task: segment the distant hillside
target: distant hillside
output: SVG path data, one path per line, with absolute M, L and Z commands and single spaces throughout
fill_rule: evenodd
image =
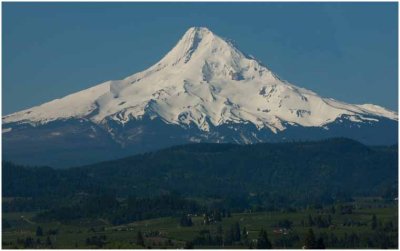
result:
M 357 195 L 377 195 L 397 191 L 398 169 L 398 155 L 397 146 L 385 147 L 368 147 L 353 140 L 338 138 L 323 141 L 245 145 L 225 144 L 193 144 L 174 147 L 159 151 L 92 165 L 61 170 L 44 167 L 37 168 L 16 166 L 10 163 L 3 163 L 3 197 L 23 196 L 21 197 L 61 196 L 72 195 L 83 192 L 88 193 L 96 193 L 100 191 L 110 191 L 122 197 L 132 195 L 140 197 L 153 196 L 170 192 L 176 192 L 186 197 L 241 198 L 267 204 L 302 204 L 314 202 L 325 202 Z

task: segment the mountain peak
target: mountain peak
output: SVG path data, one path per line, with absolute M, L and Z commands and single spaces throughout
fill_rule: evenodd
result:
M 186 32 L 184 36 L 188 35 L 189 34 L 195 33 L 199 35 L 214 35 L 214 33 L 206 27 L 198 27 L 194 26 L 194 27 L 189 28 Z
M 183 62 L 185 65 L 190 60 L 194 54 L 202 54 L 206 56 L 211 54 L 212 49 L 214 53 L 218 52 L 232 50 L 231 45 L 223 39 L 216 35 L 211 31 L 207 28 L 203 27 L 192 27 L 188 29 L 175 46 L 161 61 L 160 63 L 164 65 L 169 64 L 175 65 Z
M 183 36 L 178 43 L 179 44 L 183 43 L 182 44 L 185 48 L 195 50 L 200 44 L 204 45 L 208 43 L 206 42 L 212 42 L 216 37 L 217 36 L 208 29 L 209 28 L 201 27 L 190 27 Z M 202 43 L 204 40 L 206 43 Z
M 271 71 L 252 58 L 247 57 L 230 43 L 204 27 L 191 27 L 185 33 L 172 50 L 160 61 L 148 69 L 130 76 L 122 80 L 110 81 L 51 102 L 4 117 L 3 122 L 7 123 L 20 121 L 25 122 L 44 123 L 62 118 L 84 118 L 97 123 L 112 121 L 123 124 L 139 119 L 146 115 L 160 118 L 168 123 L 186 126 L 193 124 L 203 131 L 226 124 L 235 124 L 251 123 L 259 129 L 268 128 L 275 132 L 286 130 L 287 124 L 309 127 L 321 127 L 333 122 L 343 115 L 349 116 L 352 122 L 377 121 L 376 116 L 397 120 L 397 114 L 379 107 L 370 105 L 352 105 L 321 97 L 313 92 L 293 85 L 276 77 Z
M 374 144 L 397 143 L 397 114 L 381 107 L 373 105 L 354 105 L 319 96 L 313 92 L 293 85 L 277 77 L 268 69 L 253 58 L 246 56 L 231 43 L 203 27 L 193 27 L 188 29 L 171 51 L 159 61 L 149 68 L 120 80 L 108 81 L 82 91 L 3 117 L 3 140 L 7 155 L 9 160 L 26 158 L 27 163 L 45 164 L 50 157 L 60 163 L 66 163 L 63 158 L 68 155 L 68 161 L 92 161 L 93 156 L 98 160 L 111 154 L 122 156 L 127 153 L 156 149 L 158 147 L 191 142 L 223 142 L 254 143 L 259 142 L 346 136 Z M 36 157 L 38 162 L 32 162 L 32 156 Z M 35 145 L 35 154 L 32 153 L 32 145 Z

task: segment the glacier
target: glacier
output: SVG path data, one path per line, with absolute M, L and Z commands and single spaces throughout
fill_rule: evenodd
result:
M 80 147 L 79 139 L 97 142 L 84 147 L 102 146 L 105 150 L 111 147 L 121 154 L 117 156 L 153 149 L 167 145 L 190 142 L 224 142 L 251 143 L 297 139 L 309 139 L 333 136 L 355 137 L 362 142 L 375 144 L 388 143 L 388 139 L 393 138 L 393 143 L 397 143 L 397 133 L 383 137 L 380 143 L 378 132 L 388 128 L 397 127 L 398 114 L 385 108 L 371 104 L 350 104 L 330 98 L 321 97 L 314 92 L 294 85 L 282 79 L 256 59 L 241 52 L 228 40 L 220 37 L 205 27 L 193 27 L 189 28 L 173 49 L 158 62 L 149 68 L 120 80 L 108 81 L 70 95 L 15 113 L 3 116 L 3 139 L 15 149 L 27 142 L 53 145 L 51 141 L 58 142 L 62 137 L 65 150 L 73 152 Z M 354 128 L 369 128 L 359 138 Z M 156 135 L 165 130 L 164 134 L 157 143 Z M 344 129 L 353 128 L 350 133 L 341 133 Z M 374 140 L 368 140 L 368 134 L 374 134 Z M 12 155 L 15 150 L 7 151 L 7 144 L 4 150 Z M 149 140 L 147 135 L 154 135 L 155 139 Z M 25 152 L 24 158 L 29 158 L 29 151 Z M 40 138 L 31 136 L 36 133 Z

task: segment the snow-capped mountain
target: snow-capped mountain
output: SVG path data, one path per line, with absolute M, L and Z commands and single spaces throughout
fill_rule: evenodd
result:
M 90 88 L 44 104 L 3 117 L 3 139 L 13 148 L 30 141 L 34 138 L 54 147 L 50 142 L 64 142 L 61 148 L 74 151 L 81 146 L 95 148 L 101 146 L 105 149 L 111 148 L 120 153 L 126 151 L 130 153 L 161 147 L 167 145 L 196 141 L 252 143 L 272 140 L 301 139 L 330 136 L 352 136 L 359 140 L 374 143 L 387 143 L 386 137 L 375 135 L 369 138 L 368 133 L 378 134 L 378 130 L 389 127 L 391 134 L 397 125 L 398 114 L 379 106 L 369 104 L 354 105 L 319 96 L 314 92 L 293 85 L 281 79 L 255 59 L 242 53 L 230 42 L 216 35 L 206 28 L 193 27 L 188 30 L 173 49 L 157 63 L 148 69 L 121 80 L 108 81 Z M 397 143 L 397 131 L 388 137 Z M 339 133 L 344 128 L 353 128 L 351 133 Z M 307 136 L 306 128 L 313 129 L 314 136 Z M 361 137 L 357 136 L 363 129 L 370 128 Z M 88 144 L 87 140 L 95 142 L 93 146 Z M 97 159 L 108 159 L 105 155 Z

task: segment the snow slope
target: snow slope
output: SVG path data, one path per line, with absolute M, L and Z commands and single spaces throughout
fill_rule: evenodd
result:
M 346 114 L 352 122 L 376 121 L 380 117 L 398 121 L 398 114 L 379 106 L 369 104 L 354 105 L 319 96 L 313 92 L 296 86 L 282 80 L 255 59 L 245 55 L 237 49 L 229 42 L 214 34 L 206 28 L 193 27 L 188 30 L 173 49 L 157 63 L 148 69 L 121 80 L 106 82 L 93 87 L 44 104 L 3 117 L 3 123 L 28 123 L 32 125 L 41 125 L 52 121 L 73 118 L 83 118 L 100 125 L 112 121 L 122 125 L 132 120 L 140 120 L 145 114 L 153 118 L 157 117 L 169 124 L 175 124 L 184 127 L 195 125 L 201 130 L 207 132 L 211 126 L 219 126 L 224 124 L 249 123 L 254 124 L 258 129 L 267 128 L 275 132 L 286 130 L 285 124 L 296 124 L 305 127 L 321 127 Z

